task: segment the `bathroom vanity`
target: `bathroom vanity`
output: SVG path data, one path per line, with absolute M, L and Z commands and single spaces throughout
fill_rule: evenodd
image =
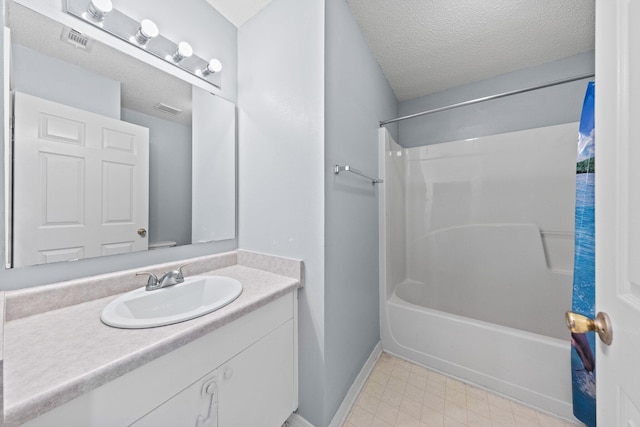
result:
M 142 286 L 144 281 L 130 271 L 45 287 L 5 293 L 4 364 L 5 426 L 161 426 L 238 427 L 255 425 L 279 427 L 297 407 L 297 290 L 302 284 L 302 262 L 239 251 L 195 259 L 185 274 L 216 275 L 234 278 L 243 284 L 243 292 L 234 302 L 212 313 L 182 323 L 147 329 L 122 329 L 109 327 L 100 321 L 100 312 L 117 294 L 60 307 L 72 295 L 83 293 L 91 294 L 90 289 L 121 280 L 131 289 Z M 179 263 L 154 266 L 151 271 L 169 270 Z M 37 308 L 44 297 L 54 309 Z

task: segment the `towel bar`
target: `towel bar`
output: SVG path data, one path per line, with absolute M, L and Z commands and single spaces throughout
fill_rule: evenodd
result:
M 334 174 L 338 174 L 343 171 L 352 173 L 360 176 L 372 181 L 372 184 L 383 183 L 383 179 L 373 178 L 354 168 L 348 165 L 343 166 L 337 165 L 335 165 L 334 170 Z

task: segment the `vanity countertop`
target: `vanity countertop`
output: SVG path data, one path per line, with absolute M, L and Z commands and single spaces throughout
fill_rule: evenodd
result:
M 117 329 L 104 325 L 100 319 L 101 310 L 118 295 L 89 301 L 6 322 L 4 329 L 4 410 L 6 426 L 18 425 L 73 399 L 198 338 L 300 287 L 302 282 L 301 278 L 288 277 L 245 265 L 237 264 L 201 274 L 211 274 L 235 278 L 243 284 L 243 291 L 239 298 L 232 303 L 210 314 L 184 322 L 161 327 L 145 329 Z

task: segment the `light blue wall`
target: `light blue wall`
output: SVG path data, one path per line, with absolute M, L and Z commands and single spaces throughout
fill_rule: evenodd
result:
M 240 248 L 305 259 L 305 284 L 300 297 L 300 414 L 317 427 L 328 426 L 350 386 L 379 339 L 378 288 L 377 189 L 365 180 L 348 175 L 334 176 L 332 169 L 334 163 L 347 163 L 376 175 L 377 171 L 377 142 L 378 122 L 385 117 L 397 115 L 397 101 L 364 39 L 344 0 L 301 2 L 293 0 L 276 0 L 239 29 L 239 69 Z
M 464 139 L 539 127 L 579 121 L 587 80 L 584 80 L 521 94 L 407 120 L 400 123 L 398 143 L 405 147 L 410 147 Z M 594 72 L 594 52 L 590 51 L 548 63 L 505 74 L 489 79 L 465 85 L 400 103 L 399 115 L 403 116 L 451 104 L 500 93 L 524 88 Z
M 94 73 L 80 67 L 50 56 L 45 55 L 17 44 L 12 44 L 12 48 L 13 88 L 18 91 L 45 99 L 116 119 L 120 119 L 121 89 L 120 82 Z
M 158 2 L 151 0 L 122 3 L 132 16 L 141 15 L 153 10 L 153 17 L 165 35 L 188 39 L 196 51 L 221 58 L 224 68 L 222 96 L 233 101 L 237 99 L 237 29 L 203 0 L 184 0 L 180 2 Z M 227 241 L 184 246 L 157 251 L 150 251 L 75 261 L 71 269 L 69 263 L 60 263 L 6 270 L 0 267 L 0 290 L 9 290 L 50 283 L 164 262 L 237 249 L 237 239 Z M 26 3 L 38 10 L 45 10 L 47 15 L 52 18 L 70 18 L 62 12 L 59 0 L 25 0 L 21 3 Z M 3 185 L 0 189 L 0 193 L 4 199 L 4 157 L 0 165 L 0 179 Z M 1 244 L 0 253 L 3 261 L 5 257 L 5 246 Z M 140 49 L 134 49 L 135 55 L 145 55 Z M 4 225 L 4 208 L 0 212 Z M 4 15 L 5 4 L 2 0 L 2 9 Z M 4 228 L 0 233 L 4 241 Z M 2 105 L 0 111 L 5 114 Z
M 350 165 L 372 176 L 378 174 L 378 124 L 381 119 L 397 115 L 398 103 L 393 92 L 368 46 L 345 0 L 326 0 L 325 55 L 325 304 L 325 362 L 326 366 L 325 425 L 330 421 L 366 360 L 380 339 L 378 291 L 378 186 L 360 177 L 350 174 L 335 175 L 332 170 L 334 164 Z
M 239 66 L 238 106 L 239 118 L 239 244 L 241 248 L 305 260 L 305 285 L 299 297 L 299 412 L 317 427 L 322 427 L 325 416 L 323 405 L 325 397 L 324 338 L 324 52 L 324 0 L 275 0 L 238 29 Z
M 191 128 L 183 125 L 128 109 L 122 108 L 122 120 L 149 128 L 149 243 L 161 241 L 174 241 L 180 245 L 191 244 L 192 204 L 192 135 Z

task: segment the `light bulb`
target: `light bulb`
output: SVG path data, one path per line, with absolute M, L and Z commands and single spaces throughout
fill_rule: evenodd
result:
M 111 0 L 91 0 L 88 6 L 87 10 L 91 18 L 96 21 L 99 22 L 103 21 L 106 15 L 113 10 L 113 5 Z
M 211 59 L 207 65 L 202 71 L 202 73 L 204 76 L 215 73 L 220 72 L 222 69 L 222 63 L 217 59 Z
M 135 36 L 135 39 L 139 44 L 144 45 L 152 38 L 158 36 L 159 32 L 157 25 L 152 21 L 148 19 L 141 20 L 140 26 Z
M 191 46 L 186 42 L 180 42 L 176 51 L 173 55 L 172 58 L 176 63 L 180 62 L 186 58 L 190 57 L 193 53 L 193 50 Z

